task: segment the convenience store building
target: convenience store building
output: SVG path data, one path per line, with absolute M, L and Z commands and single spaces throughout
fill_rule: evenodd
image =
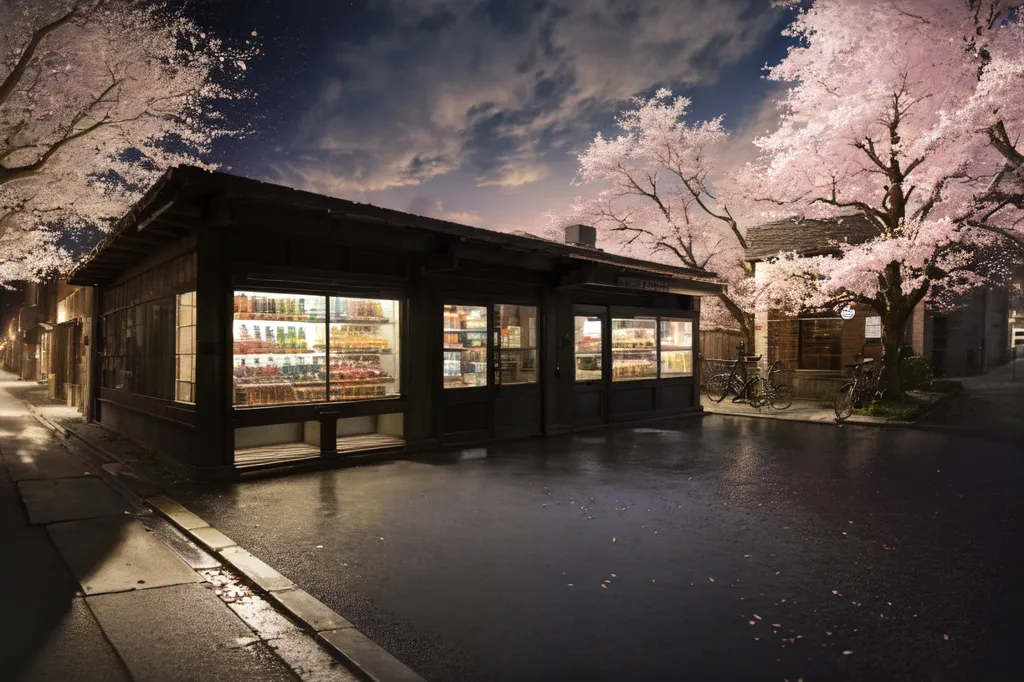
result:
M 602 425 L 700 411 L 697 365 L 699 296 L 716 294 L 720 286 L 710 273 L 648 263 L 576 245 L 479 229 L 188 167 L 169 170 L 69 277 L 72 284 L 95 286 L 89 395 L 94 419 L 170 457 L 192 476 L 218 477 L 278 466 L 321 466 L 364 453 L 391 456 L 452 445 L 565 432 Z M 585 242 L 592 229 L 577 225 L 571 238 Z

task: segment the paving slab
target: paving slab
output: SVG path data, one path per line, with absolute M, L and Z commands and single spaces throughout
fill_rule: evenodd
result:
M 220 556 L 262 589 L 268 591 L 282 590 L 295 587 L 293 582 L 247 551 L 237 546 L 225 548 L 219 552 Z
M 51 682 L 57 680 L 74 680 L 82 682 L 127 682 L 131 679 L 123 663 L 107 639 L 83 598 L 76 598 L 71 601 L 69 609 L 52 630 L 45 642 L 28 653 L 28 663 L 16 674 L 9 667 L 6 672 L 19 682 Z
M 272 599 L 278 602 L 282 607 L 296 618 L 316 631 L 333 630 L 354 627 L 351 623 L 302 589 L 294 588 L 270 593 Z
M 86 600 L 107 636 L 121 655 L 133 678 L 137 680 L 159 680 L 163 682 L 231 681 L 238 680 L 296 680 L 295 676 L 211 591 L 200 585 L 180 585 L 134 592 L 90 596 Z
M 119 516 L 54 524 L 47 527 L 52 539 L 87 595 L 143 589 L 179 584 L 200 582 L 202 578 L 157 537 L 134 518 Z
M 41 524 L 114 515 L 122 515 L 130 510 L 124 500 L 116 494 L 100 479 L 92 477 L 78 478 L 19 481 L 18 487 L 24 504 L 28 511 L 30 522 L 34 524 Z
M 343 629 L 322 632 L 317 636 L 332 648 L 340 653 L 363 673 L 373 680 L 383 682 L 424 682 L 423 678 L 354 628 Z
M 0 462 L 7 467 L 12 480 L 17 481 L 60 478 L 72 478 L 90 475 L 87 465 L 64 448 L 55 443 L 41 448 L 35 445 L 20 444 L 5 446 L 0 452 Z

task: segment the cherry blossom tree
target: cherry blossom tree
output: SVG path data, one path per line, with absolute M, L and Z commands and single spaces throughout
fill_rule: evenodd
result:
M 67 267 L 81 250 L 74 245 L 94 231 L 107 229 L 166 168 L 183 163 L 211 167 L 206 158 L 216 138 L 243 134 L 245 128 L 229 124 L 220 107 L 225 101 L 251 95 L 238 84 L 249 60 L 259 53 L 255 31 L 243 45 L 231 46 L 207 33 L 180 12 L 170 10 L 157 1 L 137 0 L 0 0 L 0 283 L 14 279 L 37 279 Z
M 715 155 L 728 136 L 720 118 L 691 124 L 685 120 L 691 101 L 662 88 L 652 98 L 635 98 L 617 121 L 621 133 L 612 139 L 599 135 L 581 155 L 577 185 L 597 188 L 590 196 L 577 198 L 567 214 L 553 217 L 554 225 L 581 223 L 595 226 L 603 243 L 617 252 L 676 265 L 712 271 L 727 283 L 727 290 L 702 306 L 701 317 L 705 327 L 721 326 L 741 329 L 747 337 L 747 347 L 752 349 L 753 320 L 747 298 L 752 287 L 743 264 L 744 233 L 727 204 L 711 185 L 718 170 Z
M 764 265 L 760 303 L 793 308 L 835 308 L 854 302 L 868 307 L 881 317 L 888 390 L 900 396 L 899 353 L 907 321 L 915 307 L 940 290 L 952 296 L 984 283 L 986 274 L 979 256 L 992 253 L 997 241 L 1024 246 L 1024 165 L 1018 141 L 1024 130 L 1024 30 L 1018 8 L 998 0 L 817 0 L 801 10 L 787 32 L 799 42 L 779 64 L 769 70 L 769 77 L 792 85 L 779 103 L 783 119 L 778 130 L 755 141 L 762 158 L 741 172 L 742 187 L 760 204 L 764 217 L 833 218 L 855 212 L 877 224 L 879 236 L 863 244 L 837 244 L 840 255 L 806 258 L 790 253 Z

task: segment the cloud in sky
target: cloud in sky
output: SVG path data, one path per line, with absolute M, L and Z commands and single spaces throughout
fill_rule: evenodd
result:
M 274 164 L 282 182 L 329 194 L 342 195 L 414 186 L 457 171 L 466 172 L 479 191 L 521 189 L 552 178 L 552 169 L 564 167 L 567 154 L 577 152 L 628 98 L 660 85 L 697 86 L 712 84 L 725 69 L 753 51 L 777 28 L 775 11 L 754 0 L 390 0 L 375 29 L 358 40 L 337 44 L 313 99 L 286 148 L 288 153 Z
M 484 219 L 480 214 L 469 211 L 450 209 L 442 199 L 432 199 L 418 194 L 408 204 L 405 209 L 408 213 L 435 218 L 467 225 L 480 226 L 484 224 Z

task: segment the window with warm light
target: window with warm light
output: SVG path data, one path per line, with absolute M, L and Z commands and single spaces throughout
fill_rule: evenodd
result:
M 498 355 L 496 384 L 503 385 L 530 384 L 538 382 L 538 348 L 537 308 L 533 306 L 511 305 L 496 305 L 494 315 L 496 338 L 496 348 Z
M 612 380 L 616 382 L 623 381 L 632 381 L 658 378 L 657 353 L 657 318 L 613 318 L 611 322 L 612 364 Z
M 176 365 L 175 388 L 175 400 L 182 402 L 195 403 L 195 355 L 196 333 L 196 292 L 189 292 L 177 295 L 176 306 L 176 338 L 175 355 Z
M 679 319 L 661 318 L 659 329 L 660 357 L 660 377 L 665 378 L 691 376 L 693 372 L 693 321 L 688 319 Z
M 603 379 L 602 356 L 602 341 L 603 319 L 599 316 L 582 316 L 576 315 L 574 319 L 575 363 L 575 381 L 591 381 Z

